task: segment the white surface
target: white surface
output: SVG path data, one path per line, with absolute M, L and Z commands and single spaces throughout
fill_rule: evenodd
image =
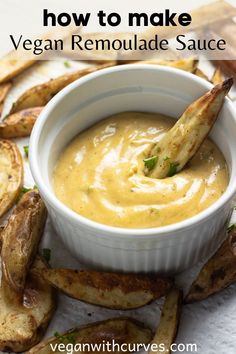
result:
M 200 303 L 189 305 L 183 307 L 182 315 L 177 339 L 177 343 L 196 343 L 198 346 L 198 353 L 203 354 L 236 354 L 236 299 L 235 295 L 236 289 L 236 283 L 222 292 Z M 60 332 L 79 324 L 84 324 L 98 320 L 118 316 L 122 314 L 133 317 L 142 321 L 155 328 L 158 324 L 160 313 L 160 306 L 164 300 L 157 301 L 143 308 L 136 310 L 124 312 L 104 309 L 73 300 L 61 294 L 58 299 L 58 308 L 46 334 L 47 337 L 56 331 Z M 48 222 L 42 243 L 40 248 L 49 247 L 52 251 L 51 266 L 56 267 L 81 268 L 81 266 L 70 254 L 65 248 L 51 226 L 50 222 Z M 50 74 L 44 63 L 38 69 L 29 70 L 30 73 L 37 73 L 33 81 L 42 82 L 47 77 L 58 75 L 60 71 L 69 71 L 61 63 L 56 66 L 53 64 L 53 75 L 51 74 L 52 68 L 50 63 Z M 181 285 L 186 289 L 194 278 L 201 265 L 199 265 L 182 274 L 178 278 L 178 284 Z M 24 85 L 21 85 L 22 77 L 25 81 L 28 77 L 24 74 L 17 81 L 18 83 L 6 105 L 6 111 L 9 107 L 9 103 L 24 90 Z M 25 160 L 25 185 L 33 187 L 34 183 L 29 172 L 27 160 Z M 22 147 L 27 144 L 27 139 L 22 139 L 19 144 Z M 213 71 L 206 66 L 206 70 Z

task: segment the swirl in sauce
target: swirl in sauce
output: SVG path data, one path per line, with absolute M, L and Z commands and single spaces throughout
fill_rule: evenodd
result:
M 175 223 L 195 215 L 207 208 L 217 200 L 227 188 L 229 178 L 226 162 L 222 154 L 214 143 L 210 139 L 206 139 L 194 157 L 182 171 L 172 177 L 163 179 L 155 179 L 145 176 L 143 172 L 144 168 L 143 160 L 146 156 L 148 150 L 153 143 L 159 141 L 175 122 L 173 119 L 159 114 L 134 112 L 128 112 L 115 115 L 102 121 L 79 134 L 66 148 L 62 153 L 55 167 L 53 178 L 53 185 L 56 196 L 66 205 L 76 212 L 99 223 L 120 227 L 133 228 L 148 228 L 162 226 Z

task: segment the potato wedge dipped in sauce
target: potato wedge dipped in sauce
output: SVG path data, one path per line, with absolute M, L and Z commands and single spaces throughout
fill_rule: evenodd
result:
M 156 162 L 152 169 L 146 169 L 147 176 L 148 175 L 155 178 L 160 178 L 171 177 L 170 166 L 175 166 L 175 171 L 177 172 L 181 171 L 190 159 L 195 155 L 202 143 L 209 133 L 216 120 L 221 109 L 225 98 L 233 84 L 233 79 L 228 79 L 215 87 L 190 105 L 176 123 L 159 143 L 155 144 L 150 153 L 150 157 L 156 157 Z M 167 155 L 169 159 L 165 159 Z
M 177 122 L 169 117 L 154 113 L 124 112 L 105 119 L 81 133 L 65 148 L 56 164 L 53 176 L 53 185 L 56 196 L 66 205 L 79 214 L 100 223 L 118 227 L 133 228 L 148 228 L 169 225 L 189 218 L 199 213 L 210 206 L 223 194 L 227 187 L 229 179 L 227 165 L 223 155 L 213 141 L 207 138 L 211 128 L 216 120 L 224 100 L 233 82 L 230 78 L 216 87 L 193 103 L 188 108 Z

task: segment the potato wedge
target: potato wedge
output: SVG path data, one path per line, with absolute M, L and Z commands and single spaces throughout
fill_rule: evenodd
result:
M 158 326 L 157 330 L 152 341 L 152 344 L 156 344 L 160 350 L 149 351 L 149 354 L 156 354 L 165 352 L 171 354 L 171 345 L 174 341 L 177 333 L 178 327 L 181 311 L 183 295 L 181 291 L 175 288 L 173 288 L 167 296 L 162 310 L 160 322 Z M 159 344 L 163 344 L 165 350 L 163 351 Z
M 40 273 L 43 278 L 58 289 L 62 291 L 67 295 L 73 298 L 97 305 L 114 309 L 129 309 L 141 307 L 150 302 L 165 295 L 172 285 L 172 280 L 153 275 L 143 275 L 127 274 L 111 273 L 91 271 L 64 269 L 49 269 Z
M 28 53 L 24 50 L 19 50 L 15 51 L 12 51 L 0 59 L 0 83 L 6 82 L 14 78 L 33 65 L 44 56 L 44 52 L 43 54 L 38 56 Z M 62 40 L 72 34 L 75 30 L 75 26 L 69 26 L 67 27 L 57 28 L 57 31 L 52 30 L 42 34 L 40 36 L 42 40 L 51 39 L 56 39 L 61 38 Z M 76 29 L 78 30 L 78 26 Z
M 205 73 L 200 69 L 199 70 L 198 66 L 194 72 L 195 75 L 208 81 L 209 81 L 209 79 Z
M 10 82 L 5 82 L 7 83 L 0 84 L 0 116 L 1 116 L 4 104 L 4 102 L 8 93 L 12 86 L 12 83 Z
M 198 60 L 195 58 L 187 58 L 189 59 L 170 60 L 150 60 L 134 62 L 133 64 L 149 64 L 160 65 L 177 68 L 178 69 L 193 73 L 195 71 L 198 64 Z
M 51 286 L 39 279 L 31 273 L 27 279 L 24 295 L 23 303 L 19 304 L 6 302 L 2 292 L 4 291 L 2 283 L 1 285 L 0 294 L 0 306 L 1 310 L 0 315 L 0 351 L 13 352 L 24 352 L 39 342 L 55 310 L 55 293 Z M 45 269 L 47 265 L 38 257 L 34 263 L 34 267 L 38 269 Z
M 21 137 L 25 137 L 29 136 L 37 119 L 43 108 L 44 107 L 36 107 L 32 108 L 29 108 L 10 115 L 1 123 L 0 124 L 0 138 L 5 138 L 5 139 Z
M 22 296 L 25 284 L 26 277 L 30 266 L 35 257 L 40 239 L 43 232 L 47 214 L 45 206 L 37 190 L 32 190 L 23 195 L 15 208 L 2 232 L 2 249 L 1 253 L 2 271 L 3 277 L 2 281 L 4 284 L 5 290 L 10 286 L 10 292 L 15 294 L 15 300 L 18 296 L 22 301 Z
M 0 83 L 4 83 L 12 79 L 28 68 L 33 65 L 36 61 L 31 59 L 25 60 L 20 60 L 19 57 L 18 53 L 12 51 L 1 59 L 0 62 Z
M 55 95 L 61 90 L 68 85 L 74 81 L 88 74 L 102 69 L 113 65 L 108 63 L 101 65 L 87 68 L 69 73 L 56 78 L 51 80 L 47 82 L 33 87 L 29 89 L 19 97 L 15 103 L 14 103 L 10 112 L 11 114 L 28 108 L 45 106 L 51 99 Z
M 116 343 L 121 346 L 123 344 L 130 344 L 135 345 L 142 344 L 144 345 L 149 343 L 152 338 L 152 331 L 141 323 L 135 320 L 127 318 L 113 318 L 115 319 L 110 319 L 75 328 L 55 337 L 50 338 L 42 342 L 27 352 L 29 354 L 39 354 L 60 353 L 57 346 L 61 343 L 67 344 L 70 343 L 74 345 L 85 344 L 96 345 L 100 345 L 103 343 Z M 99 352 L 108 353 L 108 350 L 93 350 L 95 353 Z M 92 352 L 88 350 L 86 346 L 84 352 Z M 111 352 L 119 352 L 115 350 Z M 56 350 L 52 350 L 53 347 Z
M 229 234 L 227 238 L 216 252 L 208 261 L 203 267 L 200 271 L 196 279 L 191 286 L 189 291 L 185 299 L 185 302 L 189 303 L 206 299 L 207 297 L 220 291 L 236 281 L 236 229 L 233 229 Z
M 217 0 L 196 8 L 191 11 L 190 14 L 192 18 L 192 21 L 190 26 L 181 27 L 181 34 L 196 30 L 201 29 L 205 26 L 222 21 L 229 19 L 232 19 L 232 17 L 236 16 L 236 8 L 227 2 L 223 0 Z M 176 36 L 180 30 L 179 26 L 163 26 L 158 29 L 158 35 L 162 38 L 171 38 Z M 156 33 L 156 27 L 150 27 L 143 33 L 143 37 L 148 38 L 152 38 Z
M 0 185 L 0 217 L 12 207 L 17 199 L 21 191 L 23 182 L 23 164 L 21 155 L 16 144 L 13 142 L 6 140 L 0 140 L 0 174 L 1 178 Z
M 211 79 L 211 81 L 214 85 L 221 84 L 219 83 L 223 82 L 223 75 L 220 67 L 218 66 L 215 70 Z
M 146 175 L 155 178 L 159 178 L 172 177 L 175 173 L 179 172 L 194 155 L 197 151 L 209 133 L 217 118 L 223 104 L 225 98 L 233 84 L 233 79 L 231 78 L 216 86 L 210 91 L 198 99 L 189 106 L 178 120 L 176 124 L 168 131 L 161 141 L 154 145 L 149 153 L 150 158 L 145 160 L 144 159 L 145 167 L 144 171 Z M 146 161 L 150 162 L 150 159 L 155 159 L 154 164 L 146 163 Z

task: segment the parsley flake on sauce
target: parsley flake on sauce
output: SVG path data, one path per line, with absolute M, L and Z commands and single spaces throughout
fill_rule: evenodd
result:
M 145 167 L 150 171 L 151 170 L 154 168 L 158 160 L 158 156 L 154 156 L 147 158 L 143 160 L 144 162 Z
M 171 162 L 170 165 L 168 173 L 167 172 L 167 177 L 171 177 L 175 175 L 177 173 L 177 169 L 179 165 L 179 163 L 175 162 Z

